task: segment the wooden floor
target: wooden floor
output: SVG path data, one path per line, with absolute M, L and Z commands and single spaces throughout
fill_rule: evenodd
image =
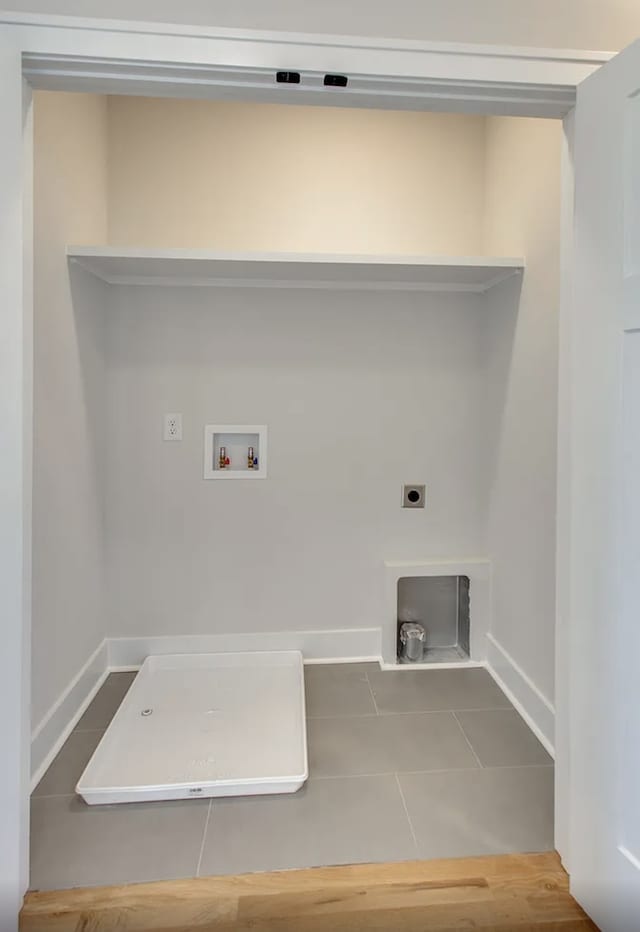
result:
M 205 932 L 366 932 L 425 932 L 463 930 L 578 932 L 596 929 L 568 893 L 568 878 L 555 853 L 325 868 L 112 887 L 28 894 L 21 917 L 21 932 Z

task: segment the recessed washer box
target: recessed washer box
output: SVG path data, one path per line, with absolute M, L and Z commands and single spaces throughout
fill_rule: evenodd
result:
M 154 656 L 147 658 L 75 788 L 89 805 L 194 798 L 290 793 L 300 789 L 308 777 L 303 658 L 299 651 L 283 651 Z
M 204 479 L 265 479 L 267 475 L 267 425 L 239 425 L 219 424 L 217 425 L 206 425 L 204 429 Z M 219 455 L 223 447 L 230 462 L 228 466 L 221 468 Z M 253 468 L 249 468 L 249 448 L 253 448 L 254 456 L 257 461 Z

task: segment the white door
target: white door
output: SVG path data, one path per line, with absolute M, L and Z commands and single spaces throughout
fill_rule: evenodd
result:
M 571 608 L 570 733 L 570 864 L 573 894 L 605 932 L 640 932 L 640 45 L 638 41 L 579 86 L 575 120 L 574 164 L 576 181 L 573 304 L 571 323 L 571 514 L 569 587 Z

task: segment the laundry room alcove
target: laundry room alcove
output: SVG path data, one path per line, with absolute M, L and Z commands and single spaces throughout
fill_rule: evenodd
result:
M 538 583 L 553 561 L 554 512 L 548 494 L 555 476 L 555 210 L 559 127 L 538 119 L 41 92 L 35 95 L 35 450 L 32 777 L 35 788 L 108 676 L 136 673 L 150 659 L 168 682 L 183 665 L 174 658 L 272 653 L 298 656 L 309 698 L 323 664 L 350 668 L 355 685 L 344 686 L 347 673 L 327 672 L 329 687 L 317 701 L 332 711 L 312 717 L 311 737 L 334 715 L 330 692 L 358 694 L 363 718 L 378 714 L 377 679 L 357 664 L 375 665 L 377 677 L 431 676 L 453 667 L 475 676 L 491 671 L 489 694 L 505 688 L 547 740 L 546 719 L 537 720 L 516 670 L 531 663 L 527 677 L 542 694 L 550 693 L 554 674 L 545 646 L 552 642 L 553 624 L 534 635 L 532 619 L 549 618 L 553 587 Z M 213 785 L 238 786 L 217 754 L 202 753 L 211 770 L 194 775 L 180 765 L 180 740 L 193 759 L 192 732 L 177 725 L 162 774 L 130 763 L 136 786 L 151 787 L 150 800 L 214 796 Z M 219 709 L 252 721 L 242 703 L 259 701 L 253 689 L 220 691 L 201 731 L 246 745 L 251 727 L 225 728 Z M 102 803 L 138 799 L 136 788 L 118 782 L 118 741 L 106 741 L 105 767 L 92 766 L 90 786 Z M 421 619 L 434 652 L 417 665 L 398 662 L 398 623 Z M 121 709 L 142 749 L 142 712 L 155 730 L 162 697 Z M 307 779 L 306 757 L 288 755 L 282 785 L 292 793 Z M 422 583 L 446 579 L 447 598 L 417 597 Z M 263 713 L 291 706 L 267 685 Z M 407 486 L 425 487 L 423 507 L 405 507 Z M 334 777 L 310 753 L 308 779 Z M 305 716 L 288 730 L 306 754 Z M 275 794 L 273 774 L 258 774 L 266 790 Z M 153 795 L 153 787 L 180 786 L 171 796 Z M 265 727 L 271 746 L 285 739 Z

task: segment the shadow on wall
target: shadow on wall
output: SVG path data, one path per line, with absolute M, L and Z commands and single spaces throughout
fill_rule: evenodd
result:
M 489 518 L 494 489 L 497 483 L 497 476 L 503 442 L 507 404 L 511 388 L 514 354 L 522 294 L 523 276 L 514 276 L 491 290 L 487 296 L 487 325 L 485 331 L 485 354 L 487 369 L 487 398 L 486 473 L 488 489 Z
M 79 378 L 79 393 L 78 404 L 83 416 L 82 429 L 87 439 L 87 449 L 91 458 L 90 474 L 95 479 L 96 497 L 100 502 L 103 521 L 105 505 L 105 457 L 107 444 L 106 427 L 106 317 L 107 285 L 88 273 L 75 263 L 69 263 L 69 280 L 76 341 L 77 363 Z
M 104 535 L 105 487 L 104 478 L 106 381 L 104 347 L 103 290 L 79 268 L 70 274 L 60 259 L 48 265 L 48 257 L 37 254 L 36 299 L 34 309 L 34 399 L 32 659 L 34 692 L 32 702 L 33 726 L 37 726 L 56 698 L 105 636 Z

